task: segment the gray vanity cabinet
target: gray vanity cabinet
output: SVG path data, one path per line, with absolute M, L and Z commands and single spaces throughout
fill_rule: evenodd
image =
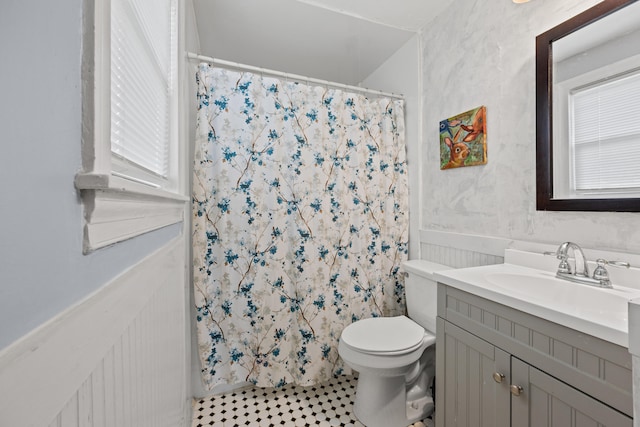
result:
M 461 426 L 492 427 L 508 427 L 510 423 L 510 399 L 509 395 L 510 355 L 485 341 L 438 317 L 437 329 L 436 358 L 436 422 L 438 427 Z M 500 383 L 492 380 L 494 373 L 504 373 Z
M 445 285 L 439 284 L 436 355 L 436 427 L 509 427 L 566 427 L 607 427 L 632 426 L 632 405 L 631 358 L 626 348 L 581 333 Z

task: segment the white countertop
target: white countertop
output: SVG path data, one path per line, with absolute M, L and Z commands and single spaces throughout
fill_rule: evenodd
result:
M 498 264 L 492 265 L 434 272 L 434 279 L 447 285 L 550 321 L 628 348 L 629 344 L 628 331 L 629 327 L 628 316 L 628 306 L 631 299 L 640 297 L 640 289 L 636 289 L 614 286 L 614 289 L 605 289 L 571 282 L 556 278 L 555 273 L 512 264 Z
M 630 352 L 631 353 L 636 356 L 640 356 L 640 297 L 634 299 L 629 302 L 629 345 L 628 347 Z

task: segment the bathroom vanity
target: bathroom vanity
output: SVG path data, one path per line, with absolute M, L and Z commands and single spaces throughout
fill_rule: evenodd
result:
M 627 303 L 639 290 L 601 290 L 563 282 L 551 273 L 514 265 L 504 264 L 447 271 L 438 274 L 438 307 L 436 357 L 436 427 L 471 426 L 579 426 L 633 426 L 632 362 L 628 347 Z

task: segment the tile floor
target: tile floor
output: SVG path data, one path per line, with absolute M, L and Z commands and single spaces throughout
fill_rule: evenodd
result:
M 291 385 L 276 389 L 247 388 L 228 393 L 195 400 L 193 404 L 193 427 L 218 426 L 216 427 L 255 426 L 260 427 L 277 426 L 294 427 L 317 426 L 364 427 L 357 420 L 352 412 L 352 401 L 355 394 L 356 379 L 352 377 L 339 377 L 319 386 L 305 387 Z M 421 422 L 414 423 L 412 427 L 433 427 L 433 421 L 429 419 Z

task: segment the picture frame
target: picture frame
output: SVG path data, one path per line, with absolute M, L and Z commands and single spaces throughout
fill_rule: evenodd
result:
M 487 164 L 486 106 L 481 106 L 441 121 L 439 134 L 440 144 L 440 170 L 471 166 Z

